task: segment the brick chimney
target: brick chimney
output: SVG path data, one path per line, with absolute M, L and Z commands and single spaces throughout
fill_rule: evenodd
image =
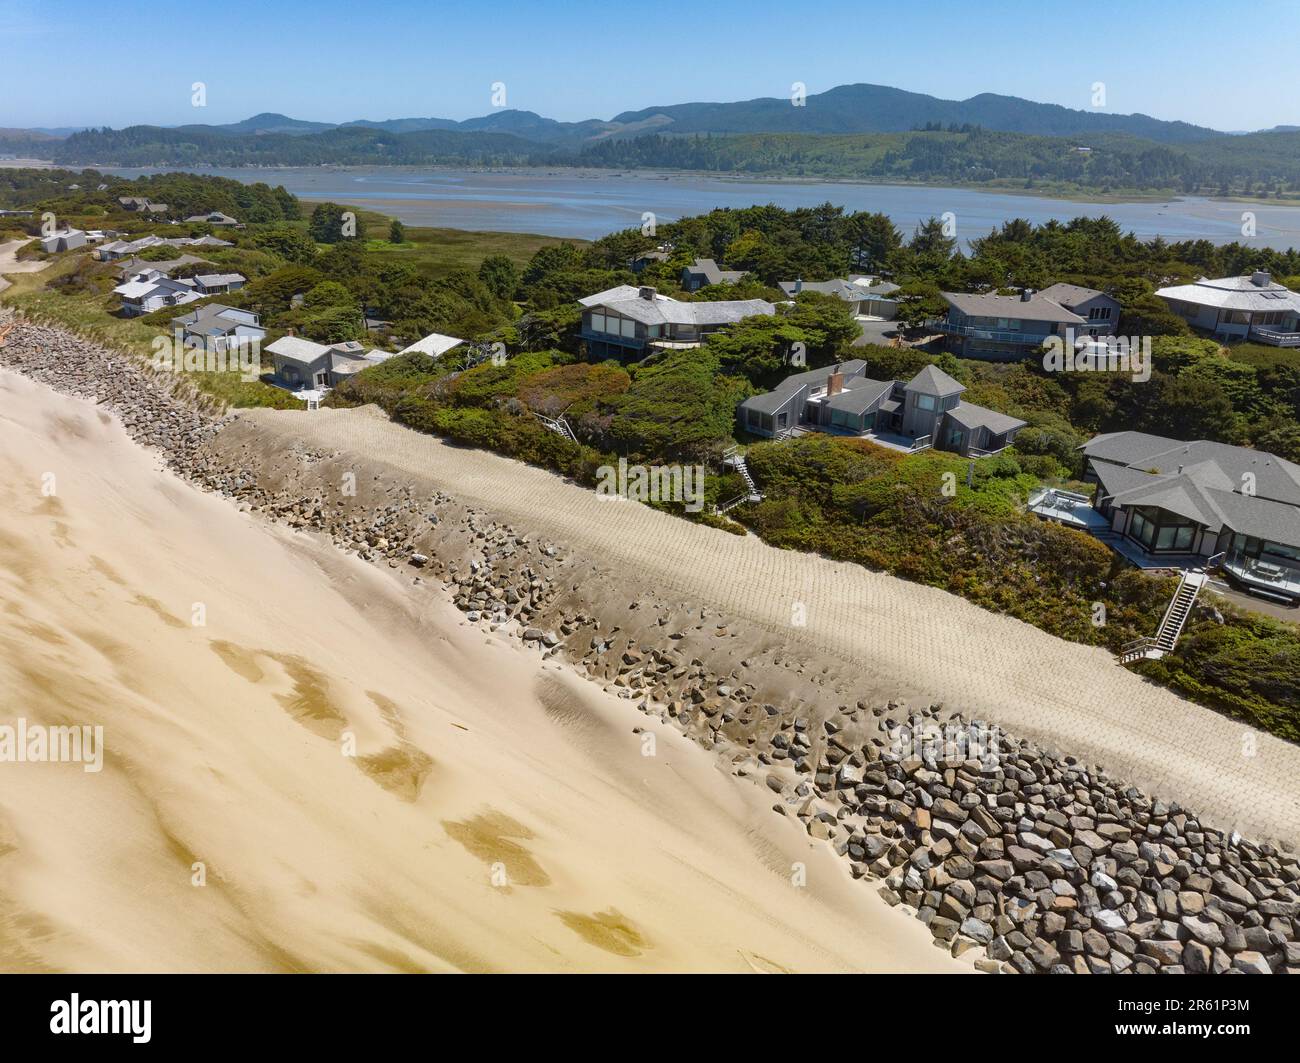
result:
M 653 286 L 643 286 L 639 288 L 638 294 L 639 298 L 646 300 L 655 300 L 657 293 L 657 289 Z
M 831 373 L 827 379 L 827 397 L 833 396 L 843 391 L 844 375 L 837 370 Z
M 1025 288 L 1020 295 L 1020 300 L 1023 302 L 1031 301 L 1035 293 L 1034 289 Z

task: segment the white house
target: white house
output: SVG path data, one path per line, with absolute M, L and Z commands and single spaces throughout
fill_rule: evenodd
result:
M 398 352 L 400 354 L 421 353 L 435 359 L 467 341 L 458 338 L 441 334 L 435 332 L 426 336 Z
M 685 302 L 659 294 L 654 287 L 622 285 L 578 300 L 583 308 L 580 335 L 594 355 L 618 357 L 627 354 L 643 354 L 656 349 L 685 349 L 699 347 L 709 333 L 749 317 L 775 314 L 774 304 L 759 299 L 694 302 Z
M 170 306 L 176 306 L 199 300 L 203 296 L 189 283 L 169 279 L 163 275 L 140 280 L 131 280 L 114 288 L 112 292 L 121 298 L 123 313 L 127 316 L 142 316 Z
M 244 228 L 243 224 L 236 219 L 218 211 L 213 211 L 208 213 L 195 215 L 186 218 L 185 223 L 201 223 L 216 227 Z
M 1257 271 L 1251 275 L 1213 279 L 1201 279 L 1192 284 L 1160 288 L 1155 294 L 1167 303 L 1171 311 L 1194 328 L 1228 339 L 1246 339 L 1275 346 L 1300 347 L 1300 296 L 1274 281 L 1268 272 Z

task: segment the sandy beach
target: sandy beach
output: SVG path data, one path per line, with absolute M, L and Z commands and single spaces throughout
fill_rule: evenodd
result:
M 1094 762 L 1148 791 L 1203 811 L 1220 827 L 1294 842 L 1300 820 L 1300 748 L 1196 705 L 1122 667 L 1106 649 L 1069 643 L 1010 617 L 988 612 L 950 593 L 805 553 L 775 549 L 753 536 L 732 536 L 635 504 L 606 504 L 592 491 L 550 473 L 485 451 L 457 447 L 394 423 L 373 406 L 357 410 L 321 410 L 311 414 L 248 410 L 226 432 L 259 449 L 268 454 L 298 443 L 348 456 L 364 481 L 376 475 L 390 482 L 434 486 L 569 545 L 583 556 L 597 560 L 614 599 L 638 583 L 677 600 L 703 602 L 750 628 L 766 632 L 813 673 L 838 671 L 858 690 L 947 705 L 988 718 L 1014 733 Z M 792 624 L 796 604 L 804 623 Z
M 926 928 L 850 879 L 844 863 L 791 822 L 772 815 L 762 789 L 721 772 L 710 754 L 574 675 L 507 640 L 487 639 L 451 606 L 315 539 L 272 526 L 184 483 L 133 442 L 105 410 L 4 371 L 0 385 L 0 720 L 104 727 L 104 770 L 49 763 L 0 764 L 0 968 L 9 971 L 656 971 L 969 970 L 931 945 Z M 656 733 L 656 756 L 644 756 L 639 725 Z M 795 865 L 804 865 L 806 886 L 791 884 Z

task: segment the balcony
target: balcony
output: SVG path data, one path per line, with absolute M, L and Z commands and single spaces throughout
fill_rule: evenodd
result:
M 1222 569 L 1248 590 L 1292 603 L 1300 600 L 1300 569 L 1281 563 L 1252 558 L 1233 550 L 1222 561 Z
M 999 330 L 986 327 L 966 324 L 957 324 L 944 320 L 930 321 L 927 327 L 942 333 L 963 338 L 1022 346 L 1041 347 L 1051 333 L 1027 333 L 1019 331 Z
M 1300 347 L 1300 332 L 1265 326 L 1255 326 L 1250 329 L 1249 338 L 1268 345 L 1283 347 Z
M 1042 518 L 1051 520 L 1099 536 L 1110 532 L 1110 521 L 1092 506 L 1092 501 L 1088 496 L 1055 488 L 1042 488 L 1030 494 L 1027 507 L 1029 511 Z

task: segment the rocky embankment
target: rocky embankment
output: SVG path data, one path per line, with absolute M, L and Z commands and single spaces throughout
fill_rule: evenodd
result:
M 718 756 L 731 771 L 771 790 L 774 810 L 844 855 L 854 876 L 874 883 L 887 903 L 906 907 L 928 926 L 936 944 L 992 973 L 1300 972 L 1300 865 L 1295 857 L 1267 844 L 1223 833 L 1172 801 L 1155 799 L 1088 766 L 937 706 L 906 708 L 861 671 L 807 666 L 781 633 L 740 629 L 705 604 L 673 601 L 623 575 L 465 506 L 428 484 L 401 483 L 358 455 L 317 453 L 303 446 L 270 454 L 255 430 L 239 419 L 203 409 L 173 378 L 56 330 L 19 324 L 0 351 L 0 364 L 113 410 L 137 441 L 159 449 L 172 469 L 193 483 L 290 527 L 330 537 L 339 547 L 448 594 L 469 622 L 568 661 L 640 710 L 678 728 Z

